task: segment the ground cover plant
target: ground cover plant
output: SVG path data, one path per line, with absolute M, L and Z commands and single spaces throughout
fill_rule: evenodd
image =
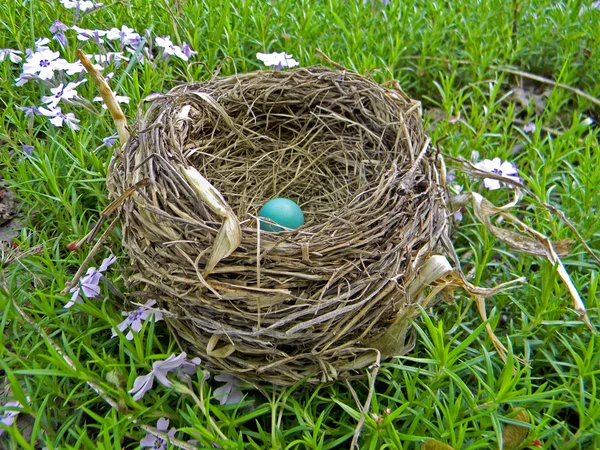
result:
M 116 226 L 70 292 L 63 293 L 94 243 L 74 244 L 92 230 L 109 203 L 104 181 L 116 140 L 114 125 L 75 57 L 80 47 L 107 76 L 130 121 L 141 99 L 187 81 L 266 68 L 256 53 L 286 52 L 303 66 L 322 63 L 317 48 L 338 63 L 383 82 L 395 79 L 412 98 L 422 98 L 428 132 L 442 152 L 520 177 L 532 194 L 562 210 L 598 257 L 600 245 L 600 158 L 597 125 L 600 91 L 600 11 L 598 2 L 567 1 L 457 2 L 352 1 L 136 0 L 99 4 L 89 1 L 27 0 L 0 4 L 0 159 L 1 181 L 0 237 L 2 241 L 0 284 L 0 448 L 96 449 L 171 448 L 349 448 L 369 390 L 369 380 L 307 390 L 300 385 L 285 389 L 266 385 L 254 390 L 225 375 L 211 377 L 193 355 L 182 354 L 152 304 L 131 305 L 120 274 L 127 263 Z M 499 448 L 600 449 L 600 341 L 573 310 L 568 291 L 549 262 L 515 252 L 492 237 L 467 208 L 459 211 L 454 239 L 463 268 L 475 285 L 491 286 L 523 276 L 526 283 L 488 299 L 488 323 L 508 350 L 506 363 L 499 357 L 470 298 L 457 290 L 453 302 L 421 313 L 414 352 L 382 364 L 359 441 L 359 449 L 434 449 L 432 438 L 455 449 Z M 577 241 L 563 261 L 586 305 L 591 324 L 598 326 L 598 265 Z M 564 221 L 526 196 L 518 208 L 519 219 L 556 240 L 577 238 Z M 480 192 L 499 206 L 511 200 L 511 190 L 490 180 L 482 181 L 456 172 L 451 189 Z

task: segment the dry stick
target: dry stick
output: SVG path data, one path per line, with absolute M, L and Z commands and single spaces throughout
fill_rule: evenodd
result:
M 65 287 L 61 292 L 61 294 L 65 294 L 77 283 L 79 279 L 82 275 L 85 270 L 87 265 L 92 258 L 99 249 L 108 235 L 113 229 L 116 225 L 119 219 L 118 215 L 111 223 L 102 235 L 98 240 L 92 249 L 88 254 L 80 267 L 71 281 L 67 283 Z
M 357 395 L 347 379 L 343 380 L 351 393 L 356 403 L 361 410 L 361 415 L 355 430 L 351 444 L 351 449 L 360 449 L 359 444 L 359 438 L 366 419 L 366 415 L 369 413 L 371 402 L 375 389 L 375 383 L 379 370 L 381 357 L 381 353 L 375 349 L 377 353 L 377 360 L 371 367 L 369 390 L 367 398 L 365 401 L 364 406 L 361 405 Z
M 112 91 L 107 82 L 100 72 L 95 68 L 91 62 L 79 48 L 76 53 L 88 73 L 92 78 L 101 96 L 109 111 L 117 129 L 118 134 L 121 145 L 123 145 L 128 141 L 130 134 L 127 128 L 127 121 L 125 116 Z
M 521 183 L 504 177 L 499 177 L 504 182 L 522 190 L 534 199 L 535 202 L 551 211 L 559 216 L 559 217 L 576 236 L 580 244 L 582 244 L 587 253 L 600 265 L 600 259 L 589 246 L 582 236 L 564 213 L 554 206 L 545 202 Z M 495 174 L 490 173 L 488 174 L 478 169 L 469 161 L 463 158 L 445 155 L 446 158 L 451 161 L 459 164 L 474 172 L 493 178 L 498 178 Z
M 600 106 L 600 99 L 597 98 L 577 88 L 561 83 L 555 81 L 551 79 L 523 71 L 500 66 L 494 65 L 487 66 L 493 70 L 497 70 L 519 76 L 561 88 L 572 92 Z M 426 59 L 441 62 L 452 62 L 464 65 L 472 64 L 472 61 L 464 60 L 451 60 L 446 58 L 412 55 L 408 56 L 400 57 L 400 59 L 409 60 Z

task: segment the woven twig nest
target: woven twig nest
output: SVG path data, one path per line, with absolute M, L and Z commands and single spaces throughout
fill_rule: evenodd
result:
M 113 199 L 138 187 L 121 206 L 123 241 L 132 262 L 129 280 L 146 297 L 157 299 L 180 346 L 190 354 L 201 356 L 212 370 L 283 385 L 303 380 L 310 382 L 333 381 L 379 361 L 380 357 L 405 354 L 414 344 L 408 320 L 418 314 L 418 273 L 441 242 L 448 242 L 448 215 L 434 155 L 423 128 L 420 103 L 409 99 L 400 89 L 386 88 L 353 72 L 312 67 L 294 70 L 255 72 L 178 86 L 166 94 L 153 96 L 143 103 L 130 139 L 114 160 L 108 175 L 108 186 Z M 257 225 L 258 211 L 268 200 L 282 196 L 296 201 L 305 213 L 305 225 L 294 231 L 264 232 Z

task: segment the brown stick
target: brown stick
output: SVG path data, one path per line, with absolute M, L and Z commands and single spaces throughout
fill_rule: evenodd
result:
M 123 145 L 128 141 L 130 134 L 127 128 L 127 120 L 121 108 L 116 99 L 114 94 L 103 75 L 95 68 L 91 62 L 79 48 L 77 54 L 80 60 L 91 77 L 99 92 L 109 111 L 116 126 L 121 145 Z

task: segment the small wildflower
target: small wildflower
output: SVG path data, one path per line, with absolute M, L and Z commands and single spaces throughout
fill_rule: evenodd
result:
M 183 352 L 178 356 L 172 355 L 164 361 L 157 361 L 153 363 L 153 369 L 149 374 L 136 377 L 132 389 L 127 392 L 133 395 L 133 399 L 136 401 L 142 398 L 153 386 L 154 378 L 155 378 L 166 387 L 169 388 L 173 385 L 166 377 L 169 372 L 180 367 L 185 359 L 187 353 Z
M 46 37 L 42 38 L 38 38 L 35 42 L 34 49 L 35 47 L 36 52 L 41 52 L 48 51 L 51 49 L 46 44 L 50 43 L 50 39 Z M 26 53 L 27 53 L 28 58 L 33 51 L 31 49 L 27 49 Z
M 87 0 L 60 0 L 60 3 L 67 9 L 72 9 L 74 8 L 80 11 L 84 12 L 90 9 L 95 8 L 102 5 L 101 3 L 95 4 L 94 2 Z
M 123 333 L 128 327 L 130 330 L 126 336 L 127 340 L 133 340 L 133 330 L 137 333 L 142 329 L 142 322 L 148 320 L 150 316 L 154 315 L 154 321 L 156 322 L 162 320 L 163 318 L 162 312 L 150 309 L 150 307 L 156 304 L 156 300 L 149 300 L 146 304 L 130 312 L 122 312 L 122 316 L 126 316 L 125 320 L 118 324 L 116 328 Z M 112 337 L 116 337 L 117 335 L 116 331 L 113 328 Z
M 68 42 L 66 37 L 63 32 L 58 32 L 53 35 L 52 39 L 56 40 L 62 47 L 66 47 L 68 44 Z
M 188 375 L 194 375 L 196 372 L 197 368 L 201 363 L 201 358 L 197 357 L 191 360 L 187 361 L 188 360 L 184 361 L 180 367 L 178 375 L 182 373 Z
M 118 141 L 118 137 L 117 135 L 113 135 L 102 139 L 103 142 L 107 147 L 112 148 L 114 144 Z
M 110 265 L 116 261 L 116 257 L 112 256 L 103 260 L 99 268 L 92 267 L 88 268 L 87 272 L 79 281 L 78 286 L 71 288 L 69 292 L 73 294 L 70 301 L 65 306 L 65 308 L 70 308 L 75 303 L 81 303 L 82 301 L 79 296 L 81 289 L 86 298 L 93 298 L 100 295 L 100 289 L 98 285 L 99 282 L 102 277 L 102 273 L 106 271 Z
M 535 132 L 536 128 L 536 124 L 532 122 L 531 122 L 524 125 L 523 130 L 526 133 L 531 133 Z
M 53 95 L 47 96 L 42 96 L 42 102 L 47 104 L 50 109 L 54 108 L 57 106 L 61 99 L 67 101 L 74 98 L 78 96 L 76 89 L 79 85 L 86 81 L 85 79 L 78 82 L 69 82 L 65 87 L 62 82 L 59 86 L 50 89 Z
M 491 160 L 484 160 L 475 164 L 475 167 L 480 170 L 486 172 L 490 172 L 510 179 L 516 182 L 521 182 L 521 177 L 519 177 L 517 169 L 515 165 L 507 161 L 503 162 L 500 158 L 497 157 Z M 485 187 L 491 190 L 496 190 L 501 187 L 501 183 L 499 180 L 491 178 L 484 178 L 483 183 Z
M 18 107 L 16 108 L 25 112 L 25 116 L 31 118 L 35 116 L 33 115 L 40 114 L 38 108 L 30 106 L 15 106 Z
M 55 70 L 62 69 L 62 63 L 64 60 L 59 59 L 60 53 L 49 50 L 43 50 L 31 54 L 27 59 L 23 66 L 23 75 L 34 75 L 43 80 L 52 78 Z
M 0 422 L 7 427 L 11 427 L 20 411 L 18 410 L 12 410 L 12 408 L 18 408 L 23 406 L 19 402 L 15 400 L 16 401 L 11 401 L 7 402 L 4 406 L 6 408 L 11 408 L 4 411 L 0 413 Z M 0 427 L 0 437 L 5 431 L 5 429 Z
M 166 450 L 167 441 L 162 438 L 152 434 L 147 434 L 140 442 L 140 446 L 144 448 L 150 448 L 156 450 Z M 160 418 L 157 422 L 156 428 L 160 431 L 166 432 L 169 426 L 169 420 L 165 418 Z M 175 436 L 176 430 L 173 426 L 170 431 L 166 434 L 169 438 L 173 438 Z
M 190 46 L 185 42 L 184 41 L 181 47 L 183 54 L 186 55 L 187 58 L 189 58 L 193 55 L 199 53 L 197 52 L 192 50 Z
M 260 52 L 256 54 L 257 59 L 261 60 L 266 66 L 270 66 L 273 68 L 294 67 L 300 64 L 295 60 L 292 56 L 284 52 L 278 53 L 277 52 L 271 53 L 260 53 Z
M 126 96 L 116 95 L 115 96 L 115 100 L 119 103 L 124 103 L 128 104 L 130 102 L 130 98 Z M 102 97 L 98 96 L 93 98 L 93 101 L 98 102 L 103 102 L 103 101 Z M 108 109 L 105 103 L 103 103 L 102 106 L 104 109 Z
M 137 45 L 141 40 L 141 36 L 134 29 L 129 27 L 125 25 L 122 25 L 120 30 L 117 28 L 113 28 L 107 31 L 106 36 L 107 40 L 120 40 L 122 45 Z
M 55 126 L 62 127 L 65 122 L 68 127 L 76 131 L 82 128 L 78 125 L 80 121 L 72 112 L 64 114 L 59 106 L 55 106 L 49 110 L 43 107 L 38 108 L 39 112 L 43 115 L 50 118 L 50 122 Z
M 188 61 L 190 56 L 194 53 L 189 47 L 186 43 L 186 52 L 179 46 L 173 44 L 169 36 L 162 37 L 155 37 L 155 46 L 163 48 L 164 54 L 168 58 L 169 56 L 174 55 L 185 61 Z
M 23 144 L 21 144 L 21 147 L 23 151 L 28 155 L 26 156 L 31 156 L 32 153 L 34 149 L 34 146 Z
M 122 53 L 124 52 L 107 52 L 106 54 L 102 54 L 86 55 L 90 58 L 94 59 L 98 63 L 103 64 L 107 64 L 120 61 L 127 61 L 130 59 Z
M 104 43 L 102 38 L 106 36 L 107 31 L 103 30 L 97 30 L 85 29 L 74 25 L 70 28 L 77 32 L 77 39 L 81 41 L 87 41 L 91 39 L 95 41 L 98 44 Z
M 68 27 L 63 23 L 59 20 L 55 20 L 50 27 L 49 30 L 51 33 L 64 32 L 68 30 Z
M 228 404 L 237 404 L 242 400 L 243 394 L 239 388 L 240 386 L 240 380 L 229 374 L 219 374 L 214 377 L 215 380 L 221 382 L 225 382 L 226 384 L 218 388 L 213 392 L 213 396 L 218 399 L 221 405 Z
M 0 49 L 0 62 L 4 61 L 7 57 L 10 61 L 14 63 L 18 63 L 22 61 L 22 57 L 18 55 L 24 54 L 22 53 L 24 52 L 18 50 L 10 49 Z

